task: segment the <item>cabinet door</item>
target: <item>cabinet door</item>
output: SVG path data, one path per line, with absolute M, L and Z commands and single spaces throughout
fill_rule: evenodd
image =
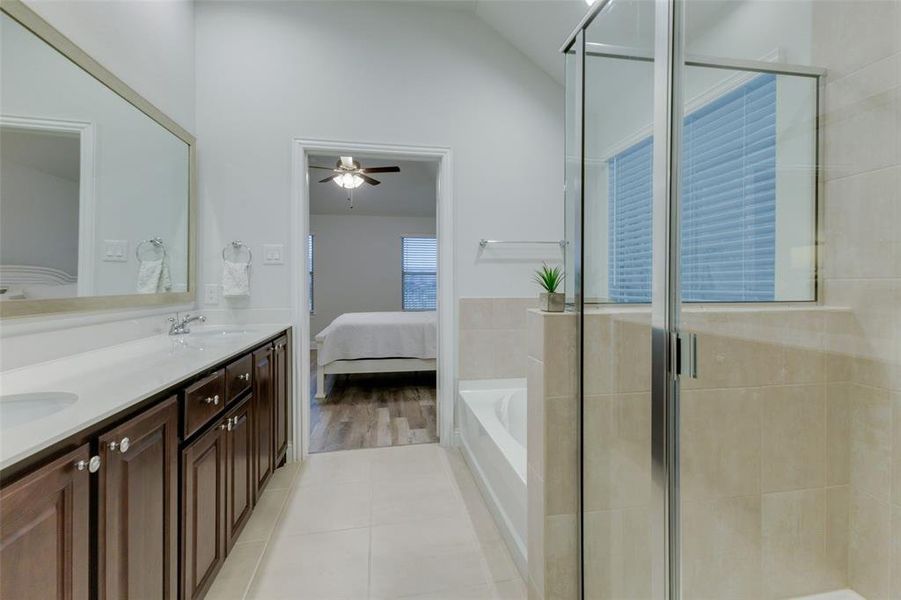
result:
M 254 474 L 252 458 L 253 436 L 251 413 L 252 399 L 247 398 L 226 415 L 227 432 L 226 457 L 226 546 L 230 550 L 250 515 L 253 507 L 254 485 Z
M 182 451 L 182 600 L 189 600 L 202 597 L 206 592 L 222 564 L 226 552 L 225 541 L 225 523 L 226 445 L 225 424 L 221 422 Z
M 0 498 L 0 598 L 23 600 L 81 600 L 89 598 L 90 543 L 89 457 L 89 446 L 85 445 L 2 489 Z
M 287 449 L 289 427 L 290 409 L 289 381 L 288 372 L 289 366 L 287 342 L 287 338 L 280 338 L 274 343 L 273 374 L 275 421 L 275 464 L 278 465 L 285 456 Z
M 274 403 L 272 379 L 272 351 L 271 346 L 254 352 L 254 382 L 252 399 L 253 404 L 255 490 L 257 497 L 269 479 L 274 469 Z
M 178 400 L 173 397 L 146 411 L 100 437 L 99 442 L 103 467 L 99 474 L 98 511 L 98 566 L 99 596 L 110 600 L 124 598 L 154 598 L 175 600 L 177 596 L 178 518 Z

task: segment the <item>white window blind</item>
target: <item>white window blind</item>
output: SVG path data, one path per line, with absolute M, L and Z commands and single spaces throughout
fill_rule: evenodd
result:
M 307 260 L 308 282 L 308 294 L 309 312 L 313 314 L 314 308 L 314 271 L 313 267 L 314 261 L 314 244 L 313 242 L 314 238 L 313 234 L 309 234 L 307 242 Z
M 682 157 L 681 257 L 681 286 L 683 301 L 711 302 L 774 301 L 775 292 L 776 112 L 776 75 L 767 74 L 759 76 L 687 115 L 684 122 Z M 652 138 L 647 138 L 609 159 L 609 278 L 611 299 L 617 302 L 651 302 Z
M 437 266 L 437 246 L 436 239 L 432 237 L 402 237 L 402 294 L 403 310 L 407 311 L 428 310 L 436 310 Z

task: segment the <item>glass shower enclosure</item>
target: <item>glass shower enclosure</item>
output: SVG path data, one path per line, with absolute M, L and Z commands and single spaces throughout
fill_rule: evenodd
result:
M 579 313 L 581 469 L 580 512 L 580 591 L 583 598 L 796 598 L 831 593 L 830 598 L 894 598 L 901 594 L 901 95 L 901 2 L 894 0 L 775 1 L 757 0 L 598 0 L 562 49 L 566 60 L 566 214 L 568 303 Z

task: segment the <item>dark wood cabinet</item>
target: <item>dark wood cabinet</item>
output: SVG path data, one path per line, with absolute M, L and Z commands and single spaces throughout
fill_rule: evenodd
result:
M 0 497 L 0 598 L 22 600 L 44 600 L 48 599 L 85 600 L 89 597 L 89 585 L 91 558 L 90 539 L 90 523 L 89 446 L 86 444 L 3 489 Z
M 246 398 L 226 415 L 226 484 L 225 488 L 226 498 L 226 540 L 227 548 L 229 551 L 249 518 L 253 508 L 254 495 L 253 444 L 253 431 L 251 414 L 252 398 Z
M 290 332 L 283 332 L 235 355 L 227 357 L 187 380 L 174 381 L 157 395 L 130 406 L 0 472 L 0 599 L 116 600 L 121 599 L 199 600 L 207 593 L 228 554 L 252 514 L 256 501 L 278 465 L 286 458 L 291 431 L 291 377 Z
M 98 474 L 98 585 L 100 599 L 141 598 L 177 599 L 178 587 L 177 559 L 178 553 L 178 405 L 176 397 L 172 397 L 99 437 L 100 454 L 103 465 Z
M 225 528 L 226 447 L 227 443 L 226 426 L 224 422 L 215 425 L 183 450 L 182 455 L 182 543 L 181 554 L 182 576 L 182 600 L 190 600 L 202 597 L 207 591 L 224 560 L 226 551 Z
M 289 388 L 289 371 L 290 367 L 287 336 L 276 340 L 273 345 L 273 377 L 275 420 L 275 433 L 275 465 L 279 465 L 286 456 L 289 433 L 290 405 Z
M 274 471 L 275 460 L 274 451 L 274 423 L 275 425 L 273 382 L 272 348 L 268 346 L 253 353 L 254 370 L 253 379 L 252 405 L 254 436 L 254 445 L 253 449 L 254 461 L 255 497 L 258 497 Z

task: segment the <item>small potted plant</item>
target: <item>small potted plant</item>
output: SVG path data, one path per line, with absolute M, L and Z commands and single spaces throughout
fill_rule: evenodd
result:
M 535 280 L 541 287 L 545 291 L 539 294 L 539 306 L 541 310 L 548 312 L 563 312 L 565 307 L 565 293 L 557 293 L 557 289 L 564 278 L 564 274 L 559 266 L 550 267 L 545 263 L 542 267 L 535 272 Z

